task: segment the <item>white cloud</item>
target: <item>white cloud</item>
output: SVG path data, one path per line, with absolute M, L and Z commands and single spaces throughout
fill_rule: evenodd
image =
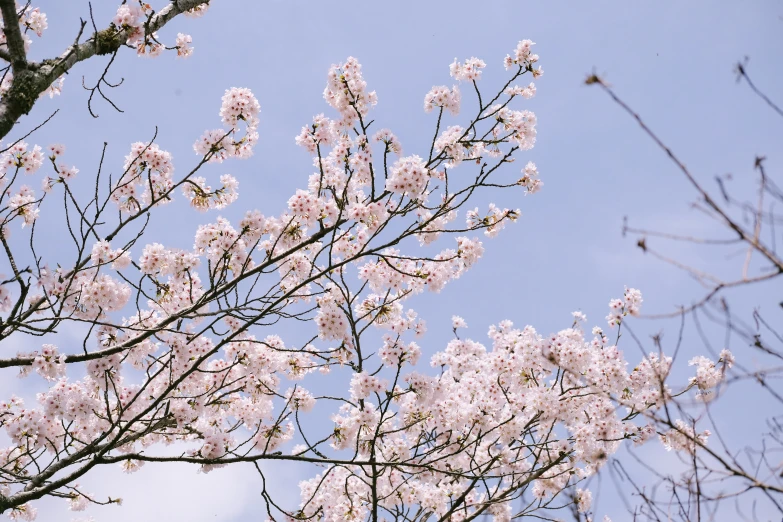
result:
M 105 501 L 108 496 L 123 499 L 122 506 L 91 506 L 85 513 L 94 517 L 97 522 L 129 522 L 166 520 L 196 522 L 222 522 L 264 519 L 265 508 L 261 495 L 262 481 L 252 464 L 236 464 L 204 474 L 197 472 L 197 466 L 177 463 L 148 464 L 136 473 L 125 475 L 117 465 L 105 466 L 92 471 L 79 481 L 81 490 L 94 494 L 96 499 Z M 298 474 L 289 467 L 281 463 L 264 466 L 267 484 L 278 504 L 294 509 L 298 504 Z M 38 520 L 69 520 L 76 517 L 67 510 L 66 500 L 46 499 L 35 504 L 39 511 Z M 177 452 L 179 448 L 170 447 L 171 453 Z

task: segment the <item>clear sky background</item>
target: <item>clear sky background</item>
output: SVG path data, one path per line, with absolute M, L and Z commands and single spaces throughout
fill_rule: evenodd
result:
M 445 1 L 350 2 L 215 0 L 207 16 L 200 19 L 177 18 L 159 34 L 171 46 L 178 31 L 192 34 L 195 53 L 189 60 L 176 60 L 172 52 L 154 60 L 139 59 L 130 51 L 121 53 L 109 77 L 125 81 L 110 96 L 126 112 L 120 115 L 103 102 L 96 102 L 97 120 L 88 115 L 81 77 L 93 83 L 107 61 L 98 57 L 73 69 L 59 98 L 42 100 L 11 137 L 31 128 L 58 107 L 58 116 L 29 140 L 43 146 L 59 141 L 68 147 L 64 162 L 75 164 L 87 180 L 93 174 L 104 142 L 108 142 L 107 165 L 117 174 L 132 141 L 147 141 L 158 127 L 158 144 L 172 153 L 179 173 L 197 163 L 191 145 L 203 130 L 218 127 L 220 98 L 227 87 L 250 87 L 261 102 L 261 141 L 252 160 L 208 166 L 209 177 L 229 171 L 240 180 L 240 200 L 223 215 L 234 216 L 256 207 L 268 216 L 280 213 L 292 192 L 305 186 L 312 169 L 310 156 L 294 144 L 294 135 L 318 113 L 332 111 L 321 98 L 329 66 L 352 55 L 360 59 L 369 88 L 377 90 L 376 128 L 389 127 L 398 135 L 407 154 L 426 154 L 435 119 L 422 111 L 423 95 L 434 85 L 452 85 L 447 66 L 456 58 L 479 57 L 487 61 L 486 86 L 503 78 L 502 58 L 523 38 L 533 39 L 544 70 L 535 98 L 524 104 L 538 115 L 538 142 L 534 149 L 521 155 L 513 168 L 535 161 L 545 185 L 540 194 L 501 204 L 521 208 L 524 217 L 494 240 L 485 240 L 486 255 L 474 269 L 439 295 L 423 295 L 410 303 L 428 322 L 427 351 L 441 349 L 450 335 L 450 315 L 457 314 L 468 320 L 470 337 L 485 342 L 487 326 L 506 318 L 546 333 L 570 326 L 572 311 L 582 309 L 592 324 L 604 325 L 608 299 L 621 296 L 624 284 L 643 290 L 646 312 L 669 311 L 702 295 L 692 279 L 635 249 L 635 237 L 621 237 L 623 215 L 635 226 L 700 235 L 717 235 L 718 229 L 689 207 L 695 194 L 663 154 L 641 132 L 637 125 L 597 88 L 584 86 L 584 78 L 595 69 L 673 147 L 698 177 L 708 182 L 716 175 L 732 173 L 739 184 L 754 188 L 753 161 L 756 155 L 768 155 L 768 172 L 778 172 L 783 164 L 782 123 L 733 76 L 733 64 L 749 55 L 748 73 L 773 97 L 781 92 L 780 51 L 783 40 L 783 3 L 770 1 L 609 2 Z M 227 468 L 202 476 L 189 466 L 149 466 L 131 477 L 108 469 L 83 480 L 86 489 L 124 497 L 124 507 L 90 510 L 98 521 L 175 520 L 229 522 L 261 520 L 260 483 L 250 466 Z M 49 18 L 49 30 L 30 50 L 35 58 L 51 57 L 73 41 L 80 18 L 89 17 L 86 0 L 37 2 Z M 155 240 L 189 249 L 197 223 L 214 220 L 216 215 L 169 211 L 155 228 Z M 729 259 L 679 244 L 668 246 L 667 253 L 726 274 L 738 275 L 742 256 Z M 292 504 L 298 500 L 298 468 L 268 468 L 272 484 Z M 118 2 L 99 0 L 93 6 L 99 29 L 109 22 Z M 605 498 L 596 513 L 625 521 L 620 503 Z M 641 336 L 664 328 L 674 338 L 674 325 L 640 321 L 636 327 Z M 760 290 L 751 288 L 737 298 L 742 305 L 767 304 Z M 41 507 L 41 520 L 67 520 L 63 505 Z M 0 384 L 4 397 L 23 386 L 6 380 Z M 59 239 L 52 231 L 48 249 L 55 250 Z M 703 351 L 693 344 L 687 354 Z M 735 425 L 732 437 L 743 436 Z

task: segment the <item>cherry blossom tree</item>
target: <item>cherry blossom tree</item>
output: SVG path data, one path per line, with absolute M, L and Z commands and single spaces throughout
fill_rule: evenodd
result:
M 369 87 L 354 57 L 329 67 L 323 96 L 330 114 L 317 114 L 294 139 L 312 159 L 312 173 L 280 208 L 248 211 L 237 223 L 221 217 L 182 234 L 193 235 L 193 247 L 184 251 L 155 241 L 157 210 L 164 205 L 180 206 L 183 213 L 220 211 L 238 200 L 240 180 L 226 173 L 213 177 L 218 164 L 251 158 L 263 123 L 262 104 L 249 88 L 227 88 L 218 112 L 223 127 L 192 136 L 195 159 L 178 175 L 164 135 L 130 144 L 119 177 L 105 174 L 119 160 L 103 156 L 90 191 L 75 189 L 81 171 L 67 162 L 67 140 L 41 148 L 26 134 L 6 143 L 1 158 L 0 234 L 7 272 L 0 286 L 0 365 L 4 378 L 17 373 L 40 386 L 36 405 L 11 396 L 0 401 L 0 511 L 14 520 L 34 520 L 38 500 L 55 496 L 75 512 L 94 504 L 120 504 L 122 491 L 103 499 L 79 487 L 79 479 L 103 466 L 119 466 L 130 474 L 148 463 L 185 462 L 204 472 L 239 462 L 257 466 L 264 505 L 271 520 L 471 520 L 487 514 L 501 521 L 530 515 L 547 518 L 572 506 L 577 517 L 591 516 L 591 492 L 583 485 L 625 441 L 639 444 L 658 436 L 666 446 L 689 454 L 705 445 L 707 434 L 680 420 L 661 430 L 655 415 L 676 396 L 692 392 L 704 395 L 720 384 L 735 358 L 727 351 L 697 361 L 696 377 L 675 392 L 665 382 L 672 358 L 652 352 L 631 368 L 616 344 L 627 318 L 640 313 L 641 292 L 629 288 L 611 303 L 606 327 L 584 332 L 584 316 L 576 312 L 561 331 L 548 336 L 504 320 L 490 329 L 488 345 L 460 337 L 466 321 L 454 317 L 454 339 L 430 358 L 427 371 L 420 362 L 427 325 L 410 306 L 422 291 L 437 293 L 479 263 L 487 242 L 521 215 L 494 203 L 478 208 L 480 197 L 517 200 L 542 188 L 536 164 L 510 165 L 536 142 L 536 115 L 523 108 L 542 72 L 530 40 L 521 40 L 502 62 L 508 74 L 500 86 L 483 85 L 484 61 L 475 57 L 451 63 L 449 83 L 424 94 L 424 110 L 434 115 L 431 141 L 407 144 L 371 117 L 379 96 Z M 0 0 L 4 23 L 2 58 L 7 62 L 0 100 L 0 132 L 6 137 L 42 94 L 60 94 L 62 75 L 82 60 L 134 48 L 139 55 L 192 54 L 191 37 L 180 33 L 169 48 L 156 32 L 179 14 L 202 16 L 208 1 L 175 0 L 158 11 L 144 2 L 124 1 L 108 28 L 85 35 L 85 21 L 74 43 L 58 59 L 28 62 L 29 33 L 43 34 L 49 21 L 39 9 Z M 300 483 L 300 505 L 284 506 L 270 495 L 261 462 L 311 463 L 312 479 Z M 58 225 L 71 245 L 50 258 L 40 255 L 40 228 Z M 274 329 L 294 323 L 305 341 L 284 339 Z M 61 335 L 68 327 L 85 332 L 80 346 Z M 331 413 L 331 423 L 308 421 L 312 411 Z M 22 182 L 40 175 L 38 191 Z M 58 208 L 66 218 L 45 225 Z

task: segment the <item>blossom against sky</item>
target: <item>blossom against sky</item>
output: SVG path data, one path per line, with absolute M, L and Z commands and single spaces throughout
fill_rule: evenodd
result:
M 596 70 L 673 145 L 680 148 L 689 166 L 705 179 L 728 172 L 749 176 L 754 156 L 779 149 L 780 125 L 733 79 L 732 64 L 749 55 L 749 67 L 760 85 L 781 85 L 778 64 L 783 12 L 775 2 L 698 2 L 645 5 L 594 2 L 563 7 L 543 2 L 492 2 L 483 13 L 473 2 L 408 2 L 388 3 L 275 1 L 233 2 L 216 0 L 207 17 L 195 20 L 181 19 L 164 33 L 172 42 L 179 30 L 192 35 L 193 56 L 179 61 L 169 54 L 151 61 L 122 53 L 108 78 L 126 80 L 120 88 L 108 92 L 124 114 L 99 101 L 95 104 L 98 120 L 88 114 L 80 80 L 95 81 L 105 65 L 97 61 L 76 69 L 66 78 L 61 98 L 43 100 L 18 129 L 29 129 L 58 107 L 61 112 L 30 140 L 38 143 L 66 142 L 70 160 L 85 174 L 96 165 L 104 142 L 114 172 L 120 172 L 129 143 L 148 140 L 155 132 L 183 170 L 193 156 L 193 134 L 217 123 L 216 102 L 228 87 L 249 87 L 259 99 L 259 143 L 253 160 L 230 166 L 243 189 L 234 211 L 260 208 L 279 213 L 295 190 L 306 186 L 312 160 L 293 140 L 314 115 L 329 110 L 322 97 L 330 65 L 355 55 L 363 65 L 364 78 L 378 94 L 377 126 L 391 128 L 411 154 L 425 154 L 434 120 L 421 103 L 432 87 L 451 83 L 448 64 L 474 56 L 487 61 L 483 82 L 499 79 L 503 70 L 500 61 L 521 38 L 532 38 L 546 65 L 539 89 L 527 106 L 539 119 L 537 144 L 524 158 L 535 161 L 545 186 L 535 197 L 520 197 L 521 218 L 489 249 L 474 271 L 436 296 L 423 296 L 416 309 L 428 319 L 430 354 L 451 337 L 453 315 L 461 316 L 472 327 L 464 333 L 484 342 L 486 329 L 504 318 L 554 331 L 578 308 L 586 313 L 590 324 L 603 324 L 605 302 L 627 284 L 644 290 L 647 309 L 668 310 L 695 297 L 699 289 L 682 274 L 642 255 L 620 232 L 624 215 L 650 228 L 682 227 L 702 234 L 711 230 L 687 207 L 692 195 L 667 161 L 601 93 L 582 84 L 586 75 Z M 112 521 L 135 520 L 176 506 L 169 519 L 244 521 L 259 517 L 258 480 L 251 469 L 229 468 L 204 476 L 183 465 L 128 477 L 107 470 L 105 477 L 127 490 L 125 505 L 111 514 Z M 72 41 L 88 2 L 40 2 L 50 21 L 47 37 L 33 46 L 34 56 L 55 54 Z M 171 213 L 159 237 L 175 246 L 190 248 L 194 216 Z M 94 5 L 98 25 L 111 19 L 115 5 Z M 298 481 L 293 467 L 274 471 L 291 481 Z M 780 158 L 770 157 L 770 169 L 781 165 Z

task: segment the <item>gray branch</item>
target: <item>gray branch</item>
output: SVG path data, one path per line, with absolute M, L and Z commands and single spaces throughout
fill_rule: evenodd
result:
M 75 42 L 58 57 L 28 64 L 24 55 L 24 49 L 13 0 L 0 0 L 0 7 L 3 15 L 9 54 L 12 59 L 14 75 L 10 89 L 0 101 L 0 138 L 6 136 L 13 128 L 19 118 L 30 112 L 38 98 L 55 80 L 68 71 L 75 65 L 96 55 L 105 55 L 117 52 L 128 39 L 128 31 L 112 26 L 96 33 L 89 39 L 82 43 Z M 148 34 L 160 29 L 176 16 L 197 6 L 207 4 L 210 0 L 173 0 L 170 4 L 151 17 L 145 27 Z M 16 49 L 16 44 L 21 45 L 21 59 Z M 14 29 L 19 40 L 15 43 Z M 12 16 L 5 15 L 9 8 Z

